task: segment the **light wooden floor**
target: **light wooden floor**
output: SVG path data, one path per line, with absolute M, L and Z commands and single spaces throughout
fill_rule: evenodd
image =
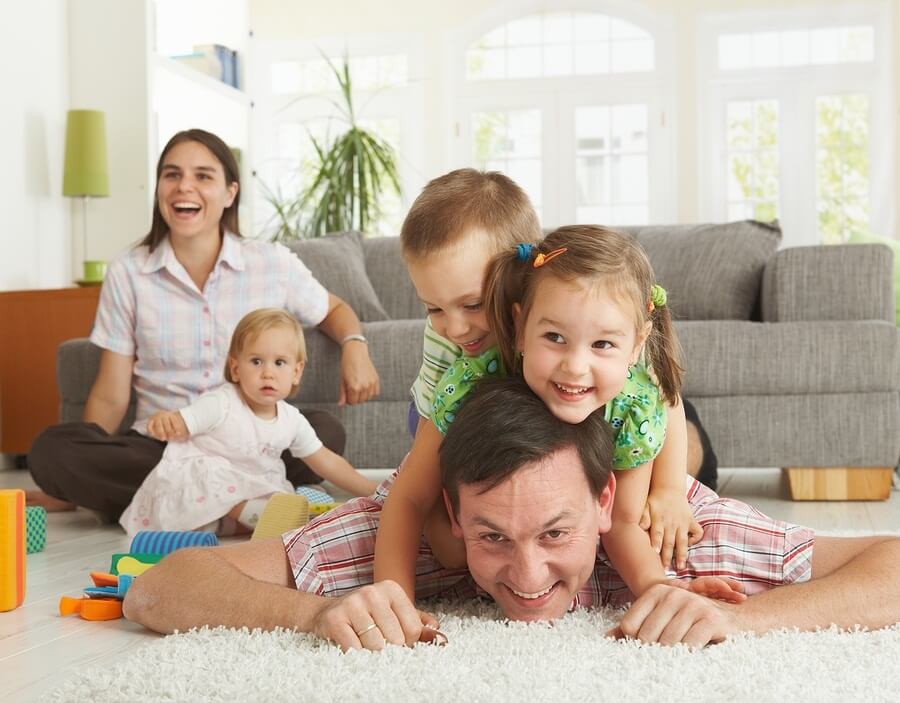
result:
M 81 667 L 110 664 L 158 636 L 128 621 L 88 622 L 74 616 L 62 618 L 57 615 L 58 598 L 64 594 L 79 596 L 82 589 L 90 584 L 89 571 L 108 571 L 111 553 L 126 551 L 130 542 L 118 526 L 101 526 L 90 512 L 79 510 L 74 512 L 50 514 L 48 524 L 48 544 L 45 552 L 29 555 L 27 562 L 27 597 L 22 607 L 0 615 L 0 701 L 30 702 L 59 684 Z M 821 531 L 900 531 L 900 499 L 897 492 L 886 502 L 795 503 L 786 500 L 778 469 L 732 469 L 721 471 L 720 494 L 743 500 L 776 518 L 809 526 Z M 0 470 L 0 488 L 34 486 L 26 471 Z

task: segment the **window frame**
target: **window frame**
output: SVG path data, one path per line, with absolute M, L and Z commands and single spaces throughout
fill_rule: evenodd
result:
M 275 158 L 279 126 L 286 123 L 298 124 L 337 113 L 329 101 L 341 99 L 337 90 L 326 93 L 273 93 L 271 89 L 271 67 L 273 63 L 287 61 L 304 62 L 321 58 L 323 53 L 329 57 L 346 55 L 350 58 L 380 55 L 406 55 L 408 70 L 407 83 L 401 86 L 374 90 L 354 90 L 354 103 L 357 119 L 374 121 L 383 119 L 396 120 L 399 124 L 400 142 L 397 146 L 397 162 L 401 186 L 401 214 L 405 213 L 422 186 L 425 156 L 425 89 L 423 80 L 414 71 L 424 63 L 425 48 L 423 36 L 405 35 L 390 36 L 380 35 L 353 38 L 353 40 L 324 38 L 309 41 L 283 40 L 255 41 L 251 59 L 248 63 L 249 83 L 255 87 L 251 113 L 251 152 L 256 160 L 251 164 L 252 182 L 250 193 L 245 185 L 245 197 L 253 197 L 257 215 L 253 231 L 261 233 L 272 212 L 257 182 L 261 177 L 269 188 L 276 184 L 265 176 Z
M 698 138 L 700 173 L 698 212 L 702 221 L 723 221 L 727 215 L 727 179 L 726 108 L 729 101 L 776 99 L 779 105 L 778 141 L 779 149 L 779 218 L 783 233 L 782 246 L 819 245 L 817 208 L 816 139 L 816 97 L 845 94 L 866 94 L 870 107 L 869 140 L 869 188 L 870 230 L 887 234 L 894 230 L 894 193 L 893 64 L 891 34 L 891 11 L 888 3 L 878 2 L 842 7 L 838 16 L 833 6 L 796 11 L 757 13 L 737 13 L 700 18 L 698 30 Z M 820 28 L 870 23 L 874 28 L 874 53 L 872 62 L 738 69 L 718 69 L 718 36 L 723 34 Z
M 675 64 L 673 39 L 675 28 L 672 18 L 622 0 L 572 0 L 552 10 L 601 13 L 633 23 L 648 33 L 653 40 L 655 68 L 651 71 L 513 79 L 488 79 L 466 80 L 466 52 L 470 45 L 486 33 L 511 20 L 550 10 L 539 0 L 516 1 L 505 0 L 454 32 L 449 41 L 447 61 L 451 94 L 450 133 L 447 148 L 451 169 L 472 164 L 472 148 L 470 116 L 472 112 L 540 108 L 542 118 L 542 225 L 548 228 L 575 222 L 575 107 L 641 103 L 648 107 L 648 225 L 674 222 L 677 217 L 677 193 L 675 167 Z M 571 155 L 567 164 L 564 157 L 548 158 L 548 154 Z

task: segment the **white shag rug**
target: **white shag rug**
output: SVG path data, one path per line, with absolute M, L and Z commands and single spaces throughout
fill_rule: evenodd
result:
M 877 631 L 840 632 L 835 628 L 808 634 L 785 630 L 758 637 L 742 635 L 703 650 L 643 645 L 633 641 L 615 641 L 601 636 L 619 620 L 621 610 L 576 611 L 553 624 L 506 623 L 494 605 L 474 603 L 434 607 L 450 643 L 446 646 L 390 647 L 382 653 L 360 652 L 341 653 L 339 649 L 308 635 L 286 632 L 207 629 L 169 636 L 146 646 L 118 664 L 86 669 L 46 696 L 49 701 L 133 702 L 138 701 L 311 701 L 317 703 L 344 701 L 412 702 L 451 701 L 479 702 L 600 701 L 651 703 L 658 701 L 809 701 L 874 702 L 898 700 L 900 692 L 900 625 Z

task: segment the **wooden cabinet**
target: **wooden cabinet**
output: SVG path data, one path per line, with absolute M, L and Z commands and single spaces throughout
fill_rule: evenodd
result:
M 25 455 L 38 432 L 58 421 L 60 399 L 57 385 L 56 364 L 57 347 L 65 340 L 89 335 L 93 324 L 101 287 L 94 287 L 4 292 L 0 292 L 0 421 L 0 452 Z

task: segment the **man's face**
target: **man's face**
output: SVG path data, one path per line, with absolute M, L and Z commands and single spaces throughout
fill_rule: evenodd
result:
M 572 447 L 556 452 L 542 461 L 525 465 L 498 486 L 480 494 L 480 485 L 460 485 L 459 490 L 459 515 L 451 517 L 454 535 L 465 540 L 469 569 L 475 581 L 494 598 L 508 618 L 529 621 L 555 619 L 567 612 L 577 591 L 586 583 L 594 568 L 599 535 L 608 530 L 615 483 L 613 478 L 598 499 L 592 494 L 577 453 Z

